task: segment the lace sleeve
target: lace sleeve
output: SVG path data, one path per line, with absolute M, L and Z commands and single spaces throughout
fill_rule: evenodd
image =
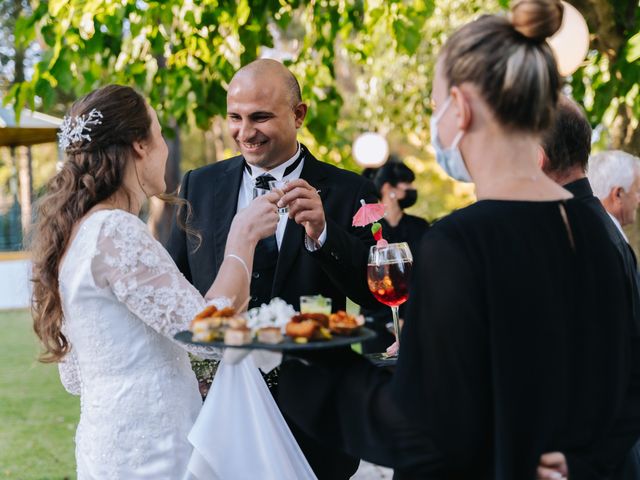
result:
M 73 395 L 80 395 L 81 391 L 81 382 L 75 353 L 72 348 L 58 365 L 61 382 L 67 392 Z
M 146 225 L 138 218 L 123 211 L 114 211 L 105 220 L 98 238 L 96 252 L 92 265 L 92 272 L 97 286 L 110 288 L 118 300 L 125 304 L 129 310 L 149 326 L 162 335 L 172 340 L 177 332 L 188 329 L 192 318 L 207 305 L 201 294 L 186 280 L 162 245 L 152 237 Z M 183 348 L 196 355 L 209 358 L 219 358 L 220 352 L 209 349 L 176 342 Z M 232 302 L 224 297 L 210 301 L 218 307 L 230 306 Z

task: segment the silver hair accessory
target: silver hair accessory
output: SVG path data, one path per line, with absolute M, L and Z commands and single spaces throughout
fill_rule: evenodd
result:
M 102 124 L 101 120 L 103 116 L 101 112 L 94 108 L 86 115 L 74 116 L 76 117 L 65 116 L 62 124 L 60 128 L 62 130 L 58 133 L 60 149 L 66 150 L 69 146 L 78 142 L 84 141 L 91 142 L 91 136 L 87 132 L 91 132 L 93 126 Z

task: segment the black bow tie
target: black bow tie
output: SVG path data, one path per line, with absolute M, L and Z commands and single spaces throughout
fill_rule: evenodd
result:
M 270 174 L 266 173 L 259 176 L 255 179 L 256 184 L 256 188 L 269 189 L 268 182 L 276 179 Z M 292 173 L 300 164 L 304 157 L 303 151 L 301 147 L 300 153 L 297 159 L 290 165 L 286 168 L 283 175 L 283 179 Z M 250 175 L 252 172 L 251 166 L 244 160 L 244 167 Z M 264 181 L 259 180 L 263 177 L 268 177 L 268 180 Z
M 276 179 L 271 175 L 267 173 L 266 173 L 256 177 L 255 182 L 255 188 L 265 190 L 270 190 L 269 182 L 273 181 Z

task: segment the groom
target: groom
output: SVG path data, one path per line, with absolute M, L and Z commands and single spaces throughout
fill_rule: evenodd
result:
M 366 276 L 368 248 L 374 242 L 368 229 L 351 227 L 351 219 L 363 199 L 370 204 L 377 201 L 373 185 L 363 177 L 319 161 L 297 139 L 297 130 L 302 126 L 308 107 L 302 102 L 299 84 L 291 72 L 275 60 L 261 59 L 248 64 L 237 72 L 229 85 L 227 97 L 227 119 L 229 130 L 242 155 L 188 172 L 184 175 L 180 195 L 190 202 L 194 212 L 190 225 L 203 237 L 200 246 L 185 235 L 183 230 L 174 225 L 168 245 L 168 249 L 182 273 L 202 293 L 206 292 L 216 275 L 223 259 L 226 239 L 233 216 L 274 180 L 288 180 L 282 203 L 288 207 L 288 215 L 282 215 L 275 235 L 260 242 L 256 248 L 251 285 L 250 308 L 269 302 L 272 297 L 281 297 L 299 311 L 299 296 L 320 294 L 332 299 L 333 310 L 345 309 L 347 296 L 360 305 L 375 308 L 378 304 L 368 290 Z M 318 479 L 347 479 L 357 470 L 358 460 L 339 451 L 321 445 L 289 425 Z

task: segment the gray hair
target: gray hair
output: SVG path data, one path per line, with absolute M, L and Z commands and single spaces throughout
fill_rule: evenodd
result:
M 608 150 L 596 154 L 590 157 L 588 168 L 588 177 L 593 189 L 595 195 L 602 200 L 607 197 L 614 188 L 619 187 L 623 188 L 627 193 L 630 189 L 636 176 L 640 175 L 640 158 L 625 152 L 618 150 Z

